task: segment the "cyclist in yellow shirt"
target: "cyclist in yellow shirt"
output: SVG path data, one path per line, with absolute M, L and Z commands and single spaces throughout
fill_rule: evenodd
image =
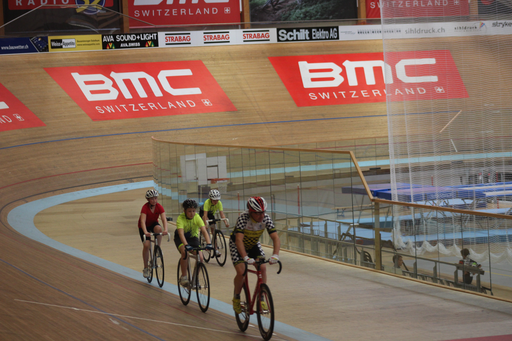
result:
M 213 250 L 210 239 L 202 219 L 196 212 L 198 205 L 196 201 L 191 199 L 186 199 L 182 205 L 184 212 L 178 216 L 176 224 L 174 239 L 175 244 L 178 250 L 181 254 L 180 260 L 181 274 L 180 283 L 183 287 L 188 285 L 187 270 L 187 265 L 186 252 L 192 251 L 194 247 L 199 247 L 199 233 L 202 233 L 207 243 L 206 248 L 210 250 Z M 202 262 L 203 260 L 202 253 L 198 253 Z
M 224 219 L 226 218 L 223 211 L 223 206 L 220 200 L 221 196 L 220 192 L 216 189 L 212 189 L 209 193 L 209 199 L 207 199 L 203 205 L 200 210 L 200 214 L 206 226 L 210 225 L 209 226 L 211 230 L 211 235 L 214 236 L 215 229 L 216 223 L 208 224 L 207 225 L 207 221 L 215 219 L 215 213 L 219 212 L 221 218 Z M 217 255 L 219 255 L 219 253 L 217 245 L 214 245 L 215 250 Z M 229 227 L 229 223 L 227 220 L 223 220 L 226 227 Z

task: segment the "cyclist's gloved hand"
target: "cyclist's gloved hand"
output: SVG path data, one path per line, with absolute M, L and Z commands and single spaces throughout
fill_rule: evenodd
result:
M 255 260 L 252 258 L 247 257 L 249 256 L 245 256 L 244 259 L 245 262 L 247 262 L 247 264 L 251 265 L 255 263 Z
M 209 250 L 213 250 L 214 249 L 212 245 L 213 244 L 206 244 L 206 249 Z
M 193 251 L 193 247 L 192 246 L 187 244 L 185 247 L 186 251 Z
M 269 260 L 269 262 L 272 266 L 272 264 L 276 264 L 279 260 L 279 259 L 278 255 L 274 254 Z

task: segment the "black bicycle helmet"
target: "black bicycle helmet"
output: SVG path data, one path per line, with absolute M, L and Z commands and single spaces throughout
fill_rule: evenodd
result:
M 192 199 L 186 199 L 183 203 L 182 205 L 185 210 L 189 208 L 196 208 L 197 210 L 198 205 L 196 201 Z

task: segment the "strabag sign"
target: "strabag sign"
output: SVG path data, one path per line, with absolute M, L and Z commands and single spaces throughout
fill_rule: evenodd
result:
M 270 57 L 268 58 L 298 107 L 313 106 L 384 102 L 388 99 L 394 101 L 430 100 L 454 98 L 467 98 L 468 95 L 449 50 L 435 50 L 433 51 L 396 52 L 386 53 L 386 62 L 382 53 L 341 54 L 300 56 Z
M 224 23 L 240 23 L 240 4 L 239 0 L 129 0 L 129 14 L 132 19 L 130 19 L 130 27 L 147 27 L 149 23 L 156 25 L 180 25 L 201 24 Z
M 63 67 L 45 68 L 45 70 L 87 114 L 94 121 L 174 115 L 236 111 L 236 109 L 204 64 L 197 61 L 184 61 L 126 64 Z
M 0 132 L 11 130 L 45 126 L 45 124 L 33 113 L 18 99 L 0 83 Z

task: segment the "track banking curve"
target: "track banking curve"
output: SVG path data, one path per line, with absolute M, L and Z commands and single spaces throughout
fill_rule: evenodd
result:
M 260 339 L 258 331 L 240 334 L 232 316 L 214 308 L 204 314 L 192 306 L 184 307 L 176 295 L 129 275 L 131 271 L 119 273 L 79 255 L 70 255 L 16 231 L 9 221 L 9 214 L 24 205 L 55 197 L 113 186 L 125 186 L 152 180 L 152 157 L 151 136 L 174 141 L 250 145 L 279 145 L 382 136 L 386 135 L 385 103 L 339 106 L 297 107 L 270 65 L 269 56 L 378 52 L 383 51 L 381 41 L 243 46 L 218 46 L 199 48 L 147 49 L 3 56 L 0 65 L 0 83 L 27 107 L 45 125 L 32 128 L 0 131 L 0 268 L 0 336 L 9 340 L 36 340 L 44 337 L 56 340 L 85 340 L 98 339 L 121 340 L 167 340 L 200 338 L 207 334 L 210 340 Z M 512 312 L 511 304 L 439 288 L 370 271 L 287 253 L 286 273 L 275 278 L 276 287 L 283 288 L 281 304 L 288 307 L 276 318 L 322 338 L 356 340 L 379 338 L 393 340 L 423 339 L 428 340 L 506 334 Z M 45 70 L 49 68 L 146 63 L 201 60 L 235 107 L 236 111 L 93 121 Z M 106 210 L 108 200 L 99 195 L 98 203 L 89 211 L 79 199 L 76 211 L 66 212 L 68 205 L 57 205 L 58 214 L 69 216 L 64 228 L 71 230 L 82 220 L 86 219 L 100 226 L 111 219 L 131 221 L 132 216 L 124 217 L 114 210 Z M 108 225 L 103 234 L 85 236 L 116 254 L 124 251 L 110 242 Z M 277 331 L 276 339 L 294 339 Z M 403 328 L 395 321 L 405 321 L 410 328 Z M 124 205 L 131 198 L 121 198 L 118 205 Z M 473 324 L 481 326 L 477 331 L 466 327 Z M 131 239 L 134 232 L 129 229 L 124 232 Z M 425 308 L 430 312 L 435 311 L 436 315 L 425 315 Z
M 220 332 L 211 334 L 212 339 L 227 340 L 241 338 L 231 316 L 213 310 L 204 316 L 183 308 L 175 295 L 155 288 L 142 281 L 129 278 L 83 259 L 68 255 L 15 231 L 8 221 L 9 212 L 24 204 L 62 194 L 151 180 L 152 165 L 151 136 L 187 141 L 250 144 L 256 134 L 261 144 L 285 144 L 298 142 L 291 137 L 298 131 L 315 127 L 324 139 L 327 132 L 338 134 L 340 130 L 327 123 L 342 118 L 334 108 L 329 108 L 320 115 L 312 115 L 316 111 L 307 107 L 299 113 L 273 73 L 262 73 L 263 69 L 270 70 L 267 56 L 280 53 L 295 54 L 313 54 L 318 52 L 319 45 L 309 46 L 288 45 L 286 51 L 275 52 L 269 45 L 256 47 L 240 47 L 176 48 L 171 55 L 167 49 L 127 51 L 115 51 L 12 55 L 2 56 L 0 67 L 0 83 L 44 124 L 33 128 L 1 130 L 0 153 L 2 175 L 0 179 L 0 270 L 3 274 L 0 281 L 4 294 L 0 299 L 1 333 L 11 339 L 38 339 L 43 334 L 55 339 L 76 339 L 77 335 L 87 339 L 100 339 L 107 335 L 109 339 L 138 340 L 147 338 L 168 339 L 169 327 L 165 322 L 154 324 L 143 318 L 158 320 L 172 313 L 174 337 L 185 336 L 189 330 L 201 327 Z M 183 115 L 92 121 L 47 72 L 47 68 L 189 60 L 202 60 L 220 86 L 237 108 L 236 112 Z M 353 112 L 344 126 L 356 125 L 357 116 L 378 117 L 380 124 L 386 121 L 378 105 L 371 111 Z M 272 91 L 281 94 L 269 102 L 269 83 L 278 87 Z M 324 51 L 332 51 L 337 45 L 327 44 Z M 310 131 L 309 141 L 318 140 L 317 136 Z M 252 79 L 254 74 L 261 75 L 257 80 Z M 72 229 L 74 218 L 69 223 Z

